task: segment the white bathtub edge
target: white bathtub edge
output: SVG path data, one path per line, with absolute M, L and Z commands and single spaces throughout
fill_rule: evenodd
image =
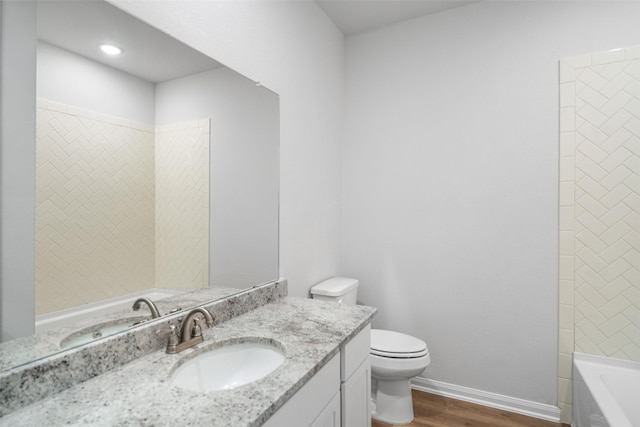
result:
M 579 383 L 583 383 L 587 390 L 592 404 L 592 408 L 596 407 L 609 425 L 613 427 L 633 427 L 623 409 L 615 399 L 605 385 L 602 378 L 604 374 L 618 370 L 640 372 L 640 362 L 631 361 L 596 355 L 581 353 L 574 353 L 573 362 L 574 373 L 573 378 L 574 384 L 574 388 L 579 387 Z M 587 412 L 582 413 L 581 403 L 575 400 L 579 394 L 574 391 L 573 395 L 574 399 L 573 405 L 574 411 L 574 418 L 579 417 L 586 418 L 590 416 Z M 583 402 L 584 405 L 589 406 L 589 402 Z
M 573 361 L 579 361 L 601 364 L 611 367 L 616 367 L 628 369 L 640 370 L 640 362 L 633 361 L 620 359 L 604 356 L 590 354 L 577 352 L 573 352 Z
M 112 298 L 107 300 L 90 303 L 54 312 L 36 316 L 35 321 L 35 325 L 36 333 L 45 332 L 49 330 L 64 326 L 73 321 L 69 319 L 81 319 L 87 316 L 103 313 L 108 313 L 121 308 L 141 297 L 154 297 L 158 294 L 163 294 L 163 297 L 180 294 L 184 292 L 175 290 L 156 288 L 146 290 Z

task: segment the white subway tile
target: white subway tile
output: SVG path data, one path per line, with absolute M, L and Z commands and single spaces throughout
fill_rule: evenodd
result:
M 572 305 L 560 304 L 559 309 L 559 327 L 562 329 L 573 329 L 574 325 L 574 308 Z
M 575 156 L 575 146 L 576 136 L 575 132 L 560 132 L 560 156 L 568 156 L 572 157 Z
M 559 177 L 560 181 L 568 181 L 575 182 L 576 175 L 575 172 L 575 157 L 560 157 L 560 164 Z
M 560 131 L 563 132 L 576 131 L 576 123 L 575 108 L 571 107 L 567 107 L 565 108 L 560 108 Z
M 608 213 L 607 208 L 604 206 L 597 200 L 588 193 L 587 193 L 576 200 L 578 206 L 582 208 L 598 219 L 598 221 L 606 225 L 611 225 L 603 221 L 602 217 Z M 580 214 L 580 222 L 590 229 L 599 227 L 597 223 L 592 228 L 590 222 L 582 222 L 582 217 Z M 581 188 L 585 189 L 582 185 L 583 180 L 580 184 Z
M 559 226 L 560 230 L 575 230 L 574 208 L 572 207 L 559 207 Z
M 576 87 L 575 82 L 569 82 L 560 84 L 560 107 L 572 107 L 576 105 Z
M 577 100 L 576 103 L 579 104 L 583 103 L 591 105 L 594 107 L 599 109 L 606 105 L 610 100 L 599 92 L 588 86 L 580 82 L 580 84 L 576 85 L 577 90 L 576 91 Z
M 633 230 L 627 223 L 620 222 L 606 228 L 599 236 L 602 240 L 609 244 L 613 244 L 617 240 L 622 238 Z
M 599 272 L 602 277 L 606 280 L 609 281 L 613 280 L 624 273 L 632 267 L 626 260 L 622 259 L 618 259 L 612 263 L 608 265 Z
M 576 179 L 579 185 L 581 184 L 581 181 L 587 177 L 599 183 L 608 176 L 609 172 L 604 169 L 597 163 L 593 159 L 589 158 L 585 155 L 579 151 L 576 151 L 576 167 L 577 165 L 576 174 Z
M 625 48 L 625 58 L 628 59 L 636 59 L 640 58 L 640 45 L 636 46 L 628 47 Z
M 559 278 L 562 280 L 573 280 L 574 276 L 574 257 L 570 256 L 560 256 L 559 263 Z
M 629 343 L 629 339 L 623 332 L 619 332 L 614 335 L 608 338 L 599 344 L 599 346 L 606 355 L 613 354 L 619 351 Z
M 584 68 L 576 73 L 577 80 L 597 91 L 602 91 L 610 82 L 606 79 L 594 71 L 589 68 Z
M 586 67 L 591 65 L 591 55 L 587 54 L 583 54 L 585 55 L 579 55 L 566 58 L 563 59 L 563 63 L 564 62 L 574 68 Z
M 597 289 L 599 293 L 600 290 L 606 287 L 608 282 L 603 279 L 598 273 L 594 271 L 590 265 L 585 264 L 580 267 L 576 269 L 576 281 L 580 283 L 576 288 L 581 287 L 579 286 L 587 285 L 594 289 Z
M 608 135 L 603 132 L 592 124 L 588 122 L 582 121 L 580 125 L 576 127 L 579 134 L 584 137 L 585 140 L 593 144 L 598 145 L 605 141 L 607 139 Z M 577 146 L 581 146 L 581 142 L 577 140 Z
M 573 329 L 560 329 L 559 338 L 559 349 L 561 353 L 571 354 L 574 350 L 574 334 Z
M 559 187 L 559 200 L 560 206 L 573 206 L 574 204 L 575 185 L 574 182 L 570 182 L 566 181 L 567 182 L 560 182 Z
M 574 282 L 569 280 L 559 280 L 559 303 L 562 304 L 569 305 L 573 306 L 575 298 L 574 297 Z
M 617 61 L 621 61 L 625 59 L 625 48 L 617 48 L 619 49 L 614 49 L 606 51 L 596 53 L 592 54 L 592 65 L 604 64 Z
M 607 268 L 607 263 L 602 260 L 591 248 L 585 246 L 583 248 L 576 252 L 576 257 L 582 260 L 594 270 L 594 271 L 599 272 Z
M 559 238 L 559 254 L 564 255 L 571 256 L 575 254 L 575 244 L 574 233 L 571 231 L 560 231 Z
M 575 70 L 573 66 L 564 61 L 560 61 L 559 66 L 559 79 L 560 83 L 575 81 Z
M 608 117 L 602 113 L 594 107 L 588 104 L 584 104 L 584 105 L 577 109 L 576 113 L 585 120 L 592 124 L 596 127 L 600 128 L 599 127 L 608 120 Z
M 571 378 L 572 368 L 572 355 L 570 354 L 561 353 L 559 360 L 559 377 L 566 379 Z
M 599 199 L 600 203 L 609 209 L 611 209 L 615 206 L 624 201 L 627 205 L 633 208 L 632 202 L 634 201 L 633 197 L 638 197 L 637 194 L 632 192 L 629 188 L 624 185 L 618 185 L 605 195 Z M 640 197 L 637 202 L 640 204 Z
M 608 81 L 606 85 L 600 89 L 601 93 L 609 98 L 614 97 L 617 93 L 621 91 L 630 84 L 633 84 L 633 78 L 625 73 L 620 73 L 614 78 Z

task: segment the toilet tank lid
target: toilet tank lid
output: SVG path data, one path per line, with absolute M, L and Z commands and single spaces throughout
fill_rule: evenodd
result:
M 359 285 L 359 281 L 355 279 L 343 277 L 334 277 L 319 283 L 311 288 L 311 292 L 313 295 L 334 296 L 340 296 L 348 293 Z

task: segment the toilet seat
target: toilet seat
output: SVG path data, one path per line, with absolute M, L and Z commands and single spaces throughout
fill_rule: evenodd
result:
M 423 357 L 429 353 L 425 342 L 415 337 L 394 331 L 371 329 L 371 344 L 370 353 L 375 356 L 393 358 L 399 358 L 406 359 Z

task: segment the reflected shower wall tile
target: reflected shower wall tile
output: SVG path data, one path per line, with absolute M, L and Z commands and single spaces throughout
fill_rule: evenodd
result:
M 36 289 L 36 315 L 143 290 L 153 287 L 154 266 L 153 255 L 153 202 L 154 196 L 153 173 L 153 127 L 148 125 L 38 99 L 36 139 Z
M 607 51 L 595 53 L 591 55 L 592 61 L 592 65 L 606 64 L 613 62 L 621 61 L 625 59 L 625 53 L 626 51 L 623 47 L 618 49 L 614 49 Z

